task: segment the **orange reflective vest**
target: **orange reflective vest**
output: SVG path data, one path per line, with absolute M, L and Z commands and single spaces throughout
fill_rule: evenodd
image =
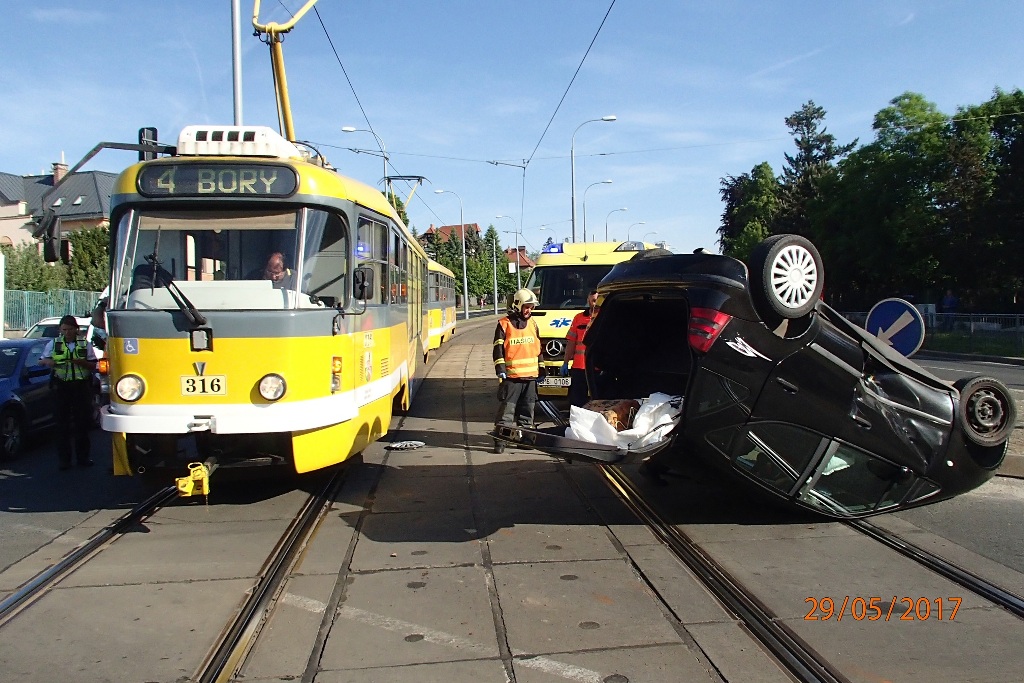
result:
M 526 327 L 518 330 L 507 318 L 502 318 L 499 322 L 502 328 L 504 335 L 503 353 L 506 373 L 509 378 L 537 378 L 539 374 L 539 357 L 541 350 L 539 331 L 536 323 L 532 318 L 528 319 Z
M 575 342 L 572 364 L 572 369 L 585 369 L 585 349 L 584 338 L 591 321 L 591 316 L 588 310 L 576 314 L 570 326 L 566 336 L 567 340 Z

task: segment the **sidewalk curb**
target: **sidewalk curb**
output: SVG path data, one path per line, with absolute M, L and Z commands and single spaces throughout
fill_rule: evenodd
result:
M 926 350 L 921 350 L 909 359 L 915 362 L 920 359 L 942 359 L 972 361 L 981 361 L 1003 363 L 1013 365 L 1024 366 L 1024 358 L 1000 356 L 981 354 L 947 352 Z

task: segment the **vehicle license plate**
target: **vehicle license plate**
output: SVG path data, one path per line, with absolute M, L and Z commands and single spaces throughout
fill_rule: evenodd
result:
M 184 396 L 197 395 L 226 395 L 226 376 L 222 375 L 210 375 L 208 376 L 181 376 L 181 393 Z
M 571 385 L 571 378 L 567 377 L 546 377 L 538 381 L 538 386 L 552 386 L 567 387 Z

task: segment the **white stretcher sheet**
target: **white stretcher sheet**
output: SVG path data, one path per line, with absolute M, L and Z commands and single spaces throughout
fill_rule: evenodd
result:
M 565 434 L 566 438 L 592 443 L 615 446 L 619 448 L 634 450 L 656 443 L 667 437 L 678 423 L 682 413 L 683 397 L 659 393 L 655 393 L 641 400 L 641 405 L 636 414 L 631 428 L 620 432 L 607 422 L 602 414 L 574 406 L 570 408 L 570 423 Z

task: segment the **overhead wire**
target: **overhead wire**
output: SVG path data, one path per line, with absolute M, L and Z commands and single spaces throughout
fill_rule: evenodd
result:
M 325 24 L 316 7 L 314 5 L 313 10 L 324 32 L 333 53 L 343 73 L 359 109 L 369 130 L 373 135 L 386 165 L 390 165 L 397 175 L 402 175 L 391 161 L 372 125 L 359 97 L 336 48 Z M 419 200 L 437 220 L 439 224 L 443 222 L 430 205 L 425 202 L 420 196 L 414 194 L 414 198 Z M 321 144 L 321 146 L 345 149 L 356 152 L 356 149 L 326 144 Z M 387 182 L 385 178 L 385 194 L 387 190 Z M 411 187 L 406 181 L 406 189 Z
M 616 0 L 612 0 L 585 53 L 582 58 L 548 122 L 529 158 L 525 161 L 525 165 L 529 165 L 552 124 L 554 119 L 565 100 L 572 86 L 580 72 L 586 60 L 610 14 Z

